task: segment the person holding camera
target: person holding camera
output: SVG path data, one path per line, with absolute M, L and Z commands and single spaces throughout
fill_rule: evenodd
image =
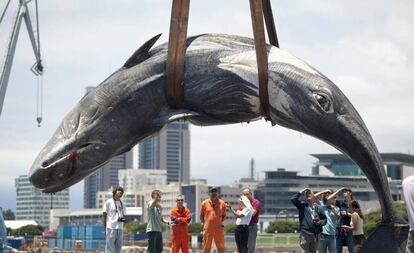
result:
M 327 198 L 329 202 L 330 201 L 338 196 L 339 192 L 343 194 L 344 200 L 335 200 L 335 204 L 340 210 L 340 215 L 339 219 L 337 223 L 336 244 L 336 249 L 337 247 L 336 253 L 342 253 L 343 246 L 347 245 L 349 253 L 354 253 L 354 242 L 353 238 L 352 231 L 346 227 L 351 225 L 351 215 L 349 207 L 349 203 L 353 200 L 352 192 L 351 188 L 343 187 L 334 192 Z
M 309 188 L 305 188 L 300 191 L 293 196 L 291 200 L 298 210 L 299 214 L 300 238 L 300 247 L 303 253 L 316 253 L 318 248 L 319 244 L 320 235 L 322 231 L 322 227 L 327 224 L 327 219 L 320 206 L 316 203 L 316 199 L 313 193 Z M 306 199 L 304 200 L 299 199 L 303 196 Z
M 123 223 L 126 221 L 125 216 L 126 212 L 125 205 L 122 203 L 121 198 L 124 193 L 123 187 L 118 186 L 113 189 L 112 194 L 113 194 L 112 198 L 107 200 L 103 206 L 103 222 L 106 240 L 106 244 L 105 253 L 119 253 L 121 252 L 123 236 Z
M 350 209 L 351 213 L 351 221 L 350 226 L 344 225 L 341 227 L 349 230 L 352 231 L 354 246 L 353 252 L 355 253 L 359 253 L 363 243 L 364 243 L 366 239 L 363 230 L 364 216 L 362 212 L 361 208 L 359 204 L 356 200 L 352 200 L 349 204 Z
M 236 227 L 234 231 L 236 244 L 238 253 L 247 253 L 248 251 L 249 226 L 251 220 L 253 215 L 253 208 L 251 204 L 249 199 L 245 196 L 241 196 L 239 200 L 239 206 L 237 210 L 233 209 L 231 205 L 227 202 L 225 202 L 227 208 L 229 208 L 233 214 L 237 217 L 236 222 Z
M 162 253 L 163 248 L 162 229 L 162 222 L 170 226 L 170 222 L 162 217 L 162 208 L 159 203 L 161 200 L 161 191 L 157 190 L 153 190 L 151 194 L 152 200 L 148 202 L 147 207 L 148 221 L 147 225 L 146 232 L 148 236 L 148 246 L 147 253 Z
M 323 226 L 323 230 L 320 236 L 319 246 L 318 253 L 325 253 L 327 252 L 332 253 L 336 253 L 336 231 L 337 221 L 340 216 L 339 209 L 336 205 L 335 207 L 336 195 L 328 201 L 328 197 L 334 192 L 330 189 L 326 189 L 315 194 L 315 195 L 319 200 L 319 205 L 321 206 L 322 210 L 327 218 L 327 225 Z

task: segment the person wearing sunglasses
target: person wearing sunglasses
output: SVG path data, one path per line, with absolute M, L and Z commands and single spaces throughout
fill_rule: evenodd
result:
M 184 196 L 179 194 L 176 198 L 176 206 L 170 212 L 170 216 L 172 232 L 172 253 L 178 253 L 181 248 L 182 253 L 188 253 L 189 251 L 188 228 L 188 224 L 191 220 L 191 214 L 188 208 L 184 207 Z

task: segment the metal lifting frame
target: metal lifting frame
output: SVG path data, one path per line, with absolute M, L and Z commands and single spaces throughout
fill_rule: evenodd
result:
M 167 62 L 166 70 L 167 76 L 166 95 L 169 105 L 174 108 L 181 108 L 183 101 L 183 89 L 182 84 L 183 80 L 185 45 L 187 32 L 189 9 L 190 0 L 173 0 L 172 7 L 170 29 Z M 265 119 L 269 119 L 268 79 L 268 62 L 263 19 L 265 20 L 270 44 L 279 48 L 279 45 L 271 7 L 270 0 L 250 0 L 251 17 L 254 36 L 259 84 L 259 94 L 262 112 Z
M 0 117 L 2 111 L 5 95 L 10 74 L 19 33 L 20 28 L 22 20 L 25 22 L 33 49 L 36 58 L 36 62 L 31 69 L 35 75 L 41 75 L 43 72 L 43 67 L 41 62 L 40 49 L 39 34 L 37 31 L 37 39 L 34 34 L 29 11 L 27 4 L 32 0 L 19 0 L 19 5 L 15 19 L 13 25 L 12 31 L 8 43 L 6 50 L 6 56 L 1 69 L 0 76 Z M 0 17 L 0 25 L 1 23 L 11 0 L 8 0 L 2 13 Z M 37 9 L 37 0 L 36 1 L 36 11 Z M 37 18 L 38 21 L 38 15 Z

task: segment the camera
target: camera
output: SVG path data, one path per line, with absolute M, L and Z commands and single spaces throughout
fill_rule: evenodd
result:
M 123 217 L 119 217 L 118 220 L 118 222 L 126 222 L 126 219 Z

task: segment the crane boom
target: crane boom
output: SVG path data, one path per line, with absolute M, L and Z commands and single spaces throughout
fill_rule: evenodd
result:
M 29 11 L 27 5 L 30 1 L 23 0 L 19 0 L 19 5 L 15 19 L 13 25 L 11 36 L 10 36 L 6 50 L 6 56 L 4 61 L 2 67 L 0 74 L 0 117 L 2 110 L 4 101 L 8 82 L 10 75 L 12 65 L 17 43 L 22 20 L 26 23 L 29 36 L 33 49 L 36 59 L 36 62 L 34 68 L 32 68 L 35 75 L 41 75 L 43 72 L 43 67 L 41 61 L 39 42 L 36 38 L 34 34 Z M 10 0 L 6 5 L 6 6 L 1 16 L 0 25 L 8 6 Z

